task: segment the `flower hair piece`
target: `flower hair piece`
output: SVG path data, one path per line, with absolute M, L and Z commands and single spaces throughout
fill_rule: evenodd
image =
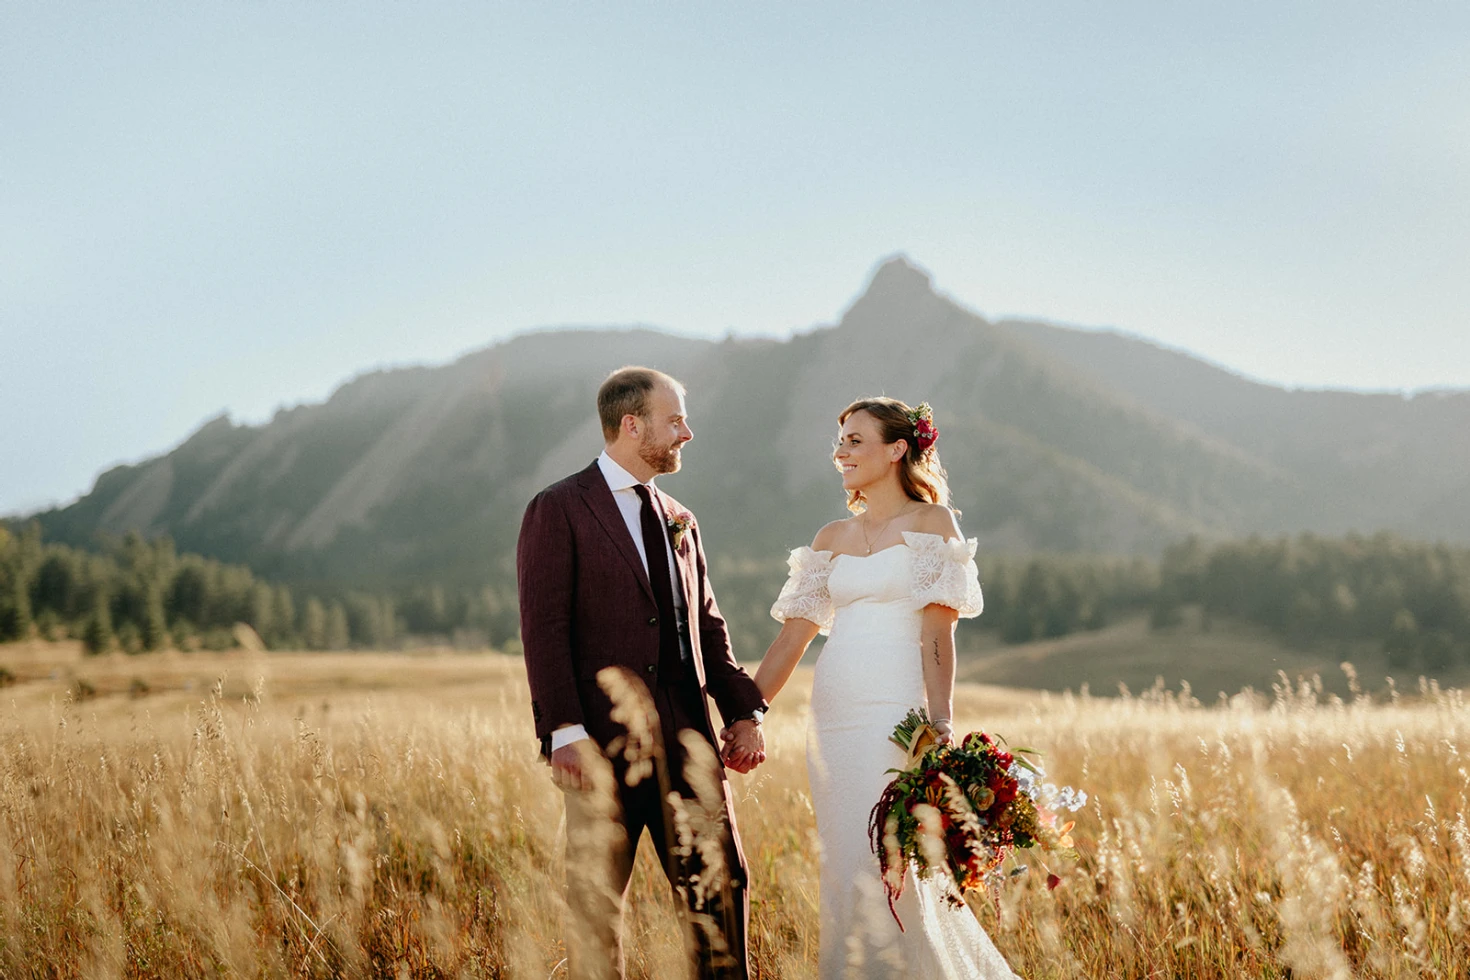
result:
M 909 421 L 913 424 L 915 440 L 920 453 L 927 451 L 935 442 L 939 435 L 939 431 L 933 420 L 933 411 L 928 402 L 923 402 L 907 413 Z

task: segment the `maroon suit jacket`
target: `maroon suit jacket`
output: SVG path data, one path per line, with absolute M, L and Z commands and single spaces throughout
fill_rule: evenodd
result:
M 656 601 L 636 547 L 603 474 L 595 461 L 588 468 L 541 491 L 526 508 L 517 548 L 517 571 L 521 630 L 536 732 L 546 748 L 552 730 L 570 724 L 583 724 L 591 737 L 604 747 L 624 729 L 611 719 L 612 704 L 596 683 L 596 672 L 608 666 L 625 666 L 656 690 L 660 666 Z M 674 555 L 689 617 L 694 666 L 702 692 L 713 697 L 726 724 L 764 705 L 758 687 L 732 655 L 727 627 L 714 598 L 697 524 L 684 534 Z M 705 737 L 714 739 L 707 699 L 701 698 Z M 659 490 L 671 515 L 685 510 L 673 498 Z

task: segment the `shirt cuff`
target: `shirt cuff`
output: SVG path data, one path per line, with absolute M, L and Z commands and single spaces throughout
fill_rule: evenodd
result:
M 590 737 L 583 725 L 577 724 L 557 729 L 551 733 L 551 748 L 554 752 L 567 745 Z

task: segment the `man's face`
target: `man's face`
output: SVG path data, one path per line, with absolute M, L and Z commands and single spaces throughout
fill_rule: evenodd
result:
M 659 385 L 650 393 L 648 401 L 648 415 L 644 422 L 638 445 L 639 458 L 657 473 L 675 473 L 681 468 L 680 450 L 683 444 L 693 438 L 689 427 L 683 393 L 668 385 Z

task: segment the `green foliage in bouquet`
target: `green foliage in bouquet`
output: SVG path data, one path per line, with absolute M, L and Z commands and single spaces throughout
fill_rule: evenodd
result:
M 901 895 L 910 863 L 919 877 L 928 880 L 938 872 L 950 902 L 963 906 L 965 892 L 1000 881 L 999 867 L 1015 848 L 1040 847 L 1045 850 L 1071 852 L 1071 822 L 1059 825 L 1056 810 L 1081 808 L 1086 794 L 1042 783 L 1044 771 L 1024 755 L 1037 755 L 1034 749 L 1003 749 L 1001 740 L 982 732 L 971 732 L 958 745 L 941 743 L 924 708 L 910 711 L 896 727 L 891 740 L 910 755 L 904 769 L 899 769 L 870 814 L 869 840 L 878 857 L 891 911 Z

